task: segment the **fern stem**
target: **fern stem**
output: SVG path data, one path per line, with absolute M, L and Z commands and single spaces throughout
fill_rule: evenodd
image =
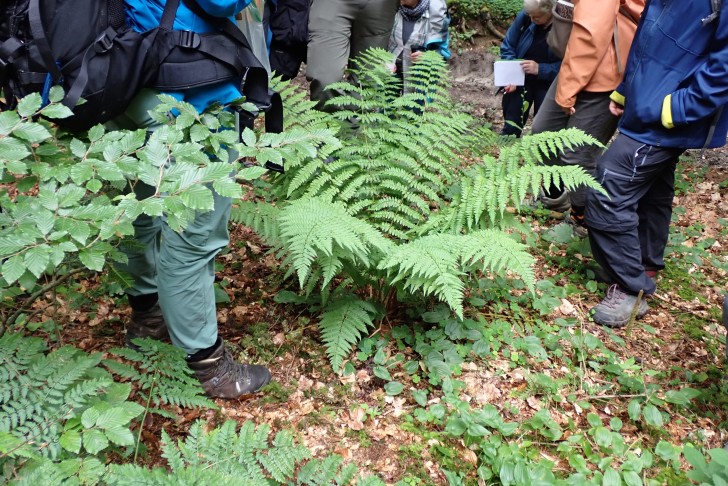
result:
M 145 406 L 144 412 L 141 419 L 139 431 L 135 448 L 133 463 L 136 464 L 141 440 L 142 433 L 144 426 L 146 418 L 149 412 L 154 387 L 157 380 L 158 370 L 155 370 L 150 386 L 147 399 Z

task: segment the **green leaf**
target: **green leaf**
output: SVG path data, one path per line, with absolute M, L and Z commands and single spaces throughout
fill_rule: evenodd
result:
M 25 263 L 29 271 L 38 278 L 43 274 L 47 267 L 50 260 L 50 248 L 46 245 L 41 245 L 29 249 L 25 254 Z
M 448 419 L 445 429 L 445 432 L 454 437 L 460 436 L 464 434 L 467 429 L 467 424 L 463 419 L 459 418 L 454 418 L 452 417 Z
M 62 447 L 68 451 L 73 452 L 78 454 L 81 448 L 82 442 L 81 436 L 79 432 L 75 430 L 68 430 L 61 435 L 59 442 Z
M 660 440 L 655 448 L 655 453 L 665 461 L 677 460 L 679 457 L 679 449 L 672 444 L 664 440 Z
M 621 479 L 619 474 L 616 470 L 609 466 L 604 472 L 602 482 L 602 486 L 621 486 L 622 484 Z
M 427 402 L 427 398 L 428 394 L 425 390 L 415 390 L 411 393 L 414 399 L 419 405 L 423 407 L 426 406 Z
M 373 370 L 374 375 L 383 380 L 387 381 L 391 381 L 392 379 L 391 375 L 385 366 L 375 366 Z
M 95 426 L 99 416 L 101 415 L 98 409 L 94 407 L 85 410 L 81 417 L 81 422 L 84 428 L 89 429 Z
M 660 412 L 655 406 L 651 404 L 647 404 L 644 408 L 643 412 L 643 416 L 647 424 L 648 424 L 654 427 L 662 427 L 663 423 L 663 418 Z
M 122 446 L 126 446 L 133 445 L 135 442 L 134 436 L 131 431 L 127 428 L 121 427 L 111 428 L 105 429 L 105 434 L 109 441 L 117 445 Z
M 50 132 L 42 125 L 35 123 L 29 123 L 25 122 L 18 125 L 12 132 L 14 136 L 25 140 L 31 143 L 39 143 L 51 137 Z
M 637 399 L 632 399 L 628 405 L 628 414 L 631 420 L 636 422 L 640 418 L 642 411 L 642 407 L 641 402 Z
M 0 113 L 0 135 L 4 136 L 10 134 L 13 128 L 20 122 L 20 118 L 16 112 L 12 111 L 4 111 Z
M 244 180 L 251 180 L 258 179 L 268 171 L 264 167 L 258 166 L 253 166 L 251 167 L 247 167 L 241 170 L 237 173 L 236 178 Z
M 256 136 L 254 132 L 254 131 L 249 128 L 246 127 L 242 132 L 242 142 L 246 145 L 252 147 L 256 145 Z
M 73 115 L 73 111 L 64 105 L 59 103 L 53 103 L 55 104 L 50 104 L 44 108 L 43 107 L 42 114 L 47 117 L 54 119 L 62 119 L 67 118 Z
M 91 270 L 97 271 L 101 271 L 105 263 L 105 253 L 101 252 L 94 248 L 88 249 L 82 249 L 79 253 L 79 258 L 82 264 L 87 268 Z
M 100 414 L 96 421 L 96 425 L 102 429 L 117 428 L 128 425 L 128 423 L 140 413 L 140 410 L 133 410 L 123 407 L 113 407 L 111 408 L 100 413 Z
M 0 138 L 0 160 L 5 160 L 10 162 L 15 161 L 20 161 L 31 154 L 26 145 L 19 140 L 11 137 Z
M 390 396 L 394 396 L 398 395 L 403 391 L 404 387 L 403 383 L 393 381 L 388 383 L 384 385 L 385 392 Z
M 24 118 L 29 118 L 37 112 L 41 107 L 42 103 L 42 99 L 40 93 L 33 93 L 27 96 L 26 96 L 20 100 L 17 107 L 17 111 L 20 116 Z
M 102 189 L 103 185 L 101 181 L 97 179 L 91 179 L 86 183 L 86 187 L 90 192 L 95 193 L 97 193 Z
M 95 429 L 85 430 L 83 434 L 83 447 L 91 454 L 97 454 L 106 448 L 110 444 L 106 436 L 101 430 Z
M 637 473 L 633 471 L 622 471 L 622 479 L 627 486 L 643 486 L 643 481 Z
M 12 283 L 19 279 L 26 271 L 26 264 L 25 266 L 23 255 L 15 255 L 6 260 L 2 265 L 2 276 L 8 283 Z

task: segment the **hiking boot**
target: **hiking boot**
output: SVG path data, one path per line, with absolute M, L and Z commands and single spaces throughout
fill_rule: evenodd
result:
M 168 330 L 159 304 L 155 303 L 151 308 L 145 311 L 141 311 L 132 309 L 131 318 L 126 330 L 125 345 L 130 348 L 138 350 L 137 346 L 131 340 L 138 338 L 150 338 L 158 340 L 169 340 Z
M 568 191 L 565 190 L 561 195 L 556 198 L 551 198 L 546 196 L 544 192 L 541 192 L 538 199 L 544 207 L 553 211 L 563 213 L 569 210 L 571 207 L 570 199 Z
M 218 346 L 208 358 L 197 361 L 188 361 L 188 365 L 195 373 L 207 395 L 214 398 L 224 398 L 228 399 L 237 398 L 247 394 L 251 394 L 256 392 L 271 380 L 271 374 L 266 367 L 258 365 L 249 365 L 237 363 L 225 347 L 224 343 L 221 339 Z
M 613 328 L 617 328 L 624 327 L 629 321 L 638 299 L 637 296 L 625 293 L 616 283 L 609 287 L 605 298 L 597 305 L 592 310 L 592 314 L 593 320 L 599 324 Z M 649 307 L 644 297 L 639 302 L 635 317 L 640 318 L 647 314 Z
M 566 221 L 571 227 L 573 233 L 575 237 L 582 239 L 588 237 L 588 229 L 585 223 L 585 218 L 584 213 L 578 214 L 572 210 L 570 213 L 569 217 Z

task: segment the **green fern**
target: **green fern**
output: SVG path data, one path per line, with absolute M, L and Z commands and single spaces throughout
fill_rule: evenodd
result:
M 341 457 L 334 455 L 321 459 L 312 459 L 310 451 L 304 446 L 296 444 L 292 433 L 286 430 L 277 433 L 270 444 L 268 438 L 271 429 L 265 424 L 257 427 L 250 422 L 245 422 L 236 433 L 236 422 L 228 421 L 214 430 L 206 432 L 204 423 L 199 421 L 192 425 L 186 439 L 175 444 L 165 431 L 162 435 L 163 456 L 167 461 L 170 470 L 163 468 L 146 469 L 132 464 L 111 465 L 109 475 L 105 478 L 109 485 L 191 485 L 205 484 L 226 485 L 269 486 L 273 484 L 296 484 L 304 486 L 351 485 L 356 473 L 356 467 L 351 464 L 344 466 Z M 367 480 L 358 484 L 375 485 L 382 484 Z
M 377 313 L 373 305 L 360 299 L 352 294 L 341 295 L 338 299 L 331 300 L 322 312 L 319 327 L 332 367 L 338 372 L 341 368 L 345 358 L 362 336 L 373 324 L 373 318 Z
M 599 185 L 579 167 L 548 167 L 541 162 L 561 151 L 585 144 L 599 144 L 593 138 L 575 129 L 529 136 L 499 146 L 497 136 L 479 126 L 472 117 L 456 109 L 448 93 L 448 74 L 441 56 L 429 52 L 410 69 L 407 93 L 399 95 L 398 81 L 386 67 L 392 56 L 375 48 L 359 55 L 353 70 L 357 84 L 339 82 L 330 87 L 336 94 L 330 103 L 340 109 L 332 114 L 316 114 L 313 119 L 317 127 L 339 126 L 340 147 L 327 141 L 292 156 L 296 160 L 285 173 L 258 182 L 265 202 L 239 203 L 232 218 L 253 227 L 281 259 L 287 278 L 296 274 L 300 288 L 308 295 L 320 288 L 321 334 L 333 367 L 339 371 L 350 350 L 373 323 L 376 306 L 368 306 L 353 295 L 358 289 L 379 295 L 381 304 L 389 310 L 392 296 L 405 294 L 431 296 L 444 301 L 462 318 L 465 281 L 472 272 L 522 278 L 529 288 L 533 288 L 533 259 L 526 248 L 508 235 L 511 208 L 519 209 L 523 199 L 553 181 L 571 188 L 584 184 L 599 189 Z M 294 108 L 301 117 L 309 116 L 310 105 Z M 483 162 L 468 163 L 475 156 Z
M 157 408 L 150 410 L 156 413 L 173 419 L 177 416 L 159 408 L 163 405 L 172 405 L 189 408 L 202 408 L 217 409 L 216 404 L 206 396 L 194 374 L 186 364 L 184 352 L 178 348 L 152 339 L 137 339 L 133 342 L 138 346 L 139 350 L 127 348 L 112 348 L 110 353 L 133 363 L 128 364 L 112 359 L 107 359 L 102 362 L 110 370 L 123 378 L 133 380 L 139 388 L 139 394 L 143 401 L 154 404 Z

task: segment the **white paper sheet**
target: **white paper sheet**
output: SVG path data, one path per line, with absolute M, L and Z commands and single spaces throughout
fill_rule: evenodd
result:
M 520 64 L 520 60 L 503 60 L 494 62 L 494 86 L 505 86 L 510 85 L 523 86 L 525 81 L 525 74 Z

